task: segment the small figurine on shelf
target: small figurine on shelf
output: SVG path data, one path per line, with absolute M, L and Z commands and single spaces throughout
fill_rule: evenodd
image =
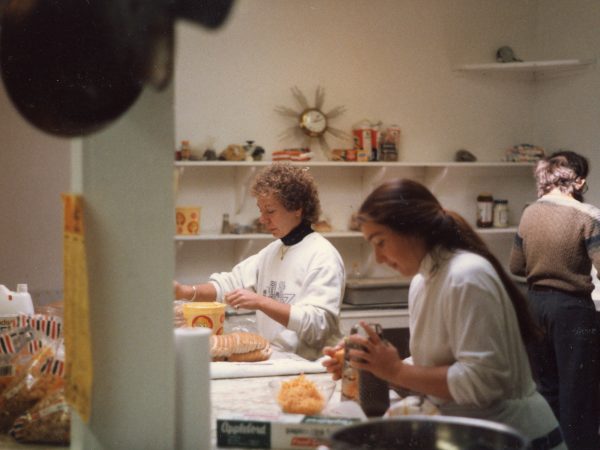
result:
M 217 155 L 214 149 L 209 148 L 207 149 L 206 149 L 202 157 L 202 160 L 208 161 L 212 161 L 217 160 Z
M 477 161 L 477 160 L 476 156 L 467 150 L 465 149 L 459 149 L 455 154 L 455 161 L 460 162 L 473 162 Z
M 223 150 L 219 156 L 218 160 L 233 161 L 242 161 L 246 160 L 246 151 L 242 145 L 235 144 L 231 144 Z
M 259 146 L 256 146 L 251 154 L 252 157 L 254 161 L 261 161 L 265 152 L 264 148 Z
M 261 161 L 262 157 L 265 152 L 264 148 L 254 145 L 254 141 L 250 140 L 246 140 L 246 145 L 244 145 L 244 150 L 245 148 L 247 158 L 246 159 L 250 160 L 248 156 L 249 155 L 253 161 Z

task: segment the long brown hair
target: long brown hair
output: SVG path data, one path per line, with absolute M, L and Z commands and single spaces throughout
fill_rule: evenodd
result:
M 540 336 L 540 330 L 535 323 L 530 313 L 526 299 L 481 238 L 465 219 L 456 212 L 445 210 L 434 195 L 423 185 L 415 181 L 407 179 L 395 179 L 384 183 L 371 192 L 361 205 L 358 216 L 359 223 L 372 222 L 386 226 L 397 233 L 406 236 L 417 237 L 423 240 L 428 251 L 438 247 L 444 248 L 449 251 L 466 250 L 481 256 L 491 263 L 501 280 L 510 298 L 517 316 L 522 339 L 526 343 Z

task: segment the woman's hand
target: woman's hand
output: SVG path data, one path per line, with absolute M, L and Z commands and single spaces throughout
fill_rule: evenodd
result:
M 348 349 L 352 367 L 359 369 L 366 370 L 372 373 L 376 376 L 389 382 L 398 379 L 403 366 L 402 360 L 399 356 L 397 349 L 385 339 L 381 339 L 375 331 L 364 322 L 359 322 L 367 333 L 368 338 L 356 334 L 349 336 L 349 342 L 355 345 L 363 347 L 366 350 L 354 349 L 356 348 Z
M 187 300 L 186 295 L 188 292 L 187 288 L 189 288 L 189 286 L 181 284 L 176 281 L 173 281 L 173 285 L 174 299 L 177 300 Z
M 230 305 L 236 309 L 241 308 L 251 310 L 262 310 L 265 301 L 265 297 L 261 296 L 254 292 L 249 290 L 243 289 L 237 289 L 230 292 L 225 295 L 225 302 Z
M 333 347 L 329 346 L 324 347 L 323 354 L 330 357 L 330 358 L 323 361 L 322 364 L 326 369 L 330 374 L 331 372 L 333 380 L 339 380 L 342 376 L 343 365 L 344 355 L 344 342 L 342 339 L 337 345 Z

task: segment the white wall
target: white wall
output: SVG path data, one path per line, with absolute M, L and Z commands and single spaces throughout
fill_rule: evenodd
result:
M 536 140 L 551 150 L 566 148 L 579 152 L 589 158 L 591 167 L 589 182 L 590 189 L 586 197 L 587 201 L 600 206 L 600 113 L 600 2 L 592 0 L 577 0 L 573 1 L 555 0 L 543 0 L 538 11 L 538 21 L 536 39 L 537 45 L 536 54 L 541 58 L 553 59 L 568 58 L 595 59 L 594 64 L 568 77 L 555 77 L 538 84 L 536 95 L 534 114 L 534 135 Z
M 277 136 L 295 121 L 277 114 L 273 109 L 279 105 L 300 109 L 289 90 L 294 86 L 300 87 L 312 104 L 316 87 L 321 85 L 326 91 L 325 110 L 344 104 L 348 111 L 331 122 L 331 126 L 350 132 L 353 124 L 365 118 L 398 124 L 403 130 L 401 158 L 407 161 L 452 160 L 456 149 L 467 147 L 483 161 L 498 161 L 506 148 L 516 143 L 529 142 L 533 136 L 533 89 L 530 82 L 466 76 L 452 70 L 457 64 L 494 61 L 495 51 L 501 45 L 511 45 L 523 59 L 532 53 L 535 33 L 535 2 L 516 0 L 419 0 L 294 0 L 238 0 L 227 25 L 215 34 L 183 22 L 178 28 L 176 83 L 177 139 L 188 139 L 202 151 L 212 141 L 219 152 L 229 144 L 252 139 L 270 151 L 281 148 L 300 146 L 300 139 L 281 141 Z M 333 147 L 348 147 L 347 143 L 329 139 Z
M 69 140 L 52 137 L 33 128 L 16 112 L 2 85 L 0 85 L 0 282 L 14 291 L 17 283 L 28 283 L 34 300 L 51 301 L 60 299 L 63 283 L 62 266 L 62 206 L 60 194 L 69 189 Z
M 331 125 L 348 131 L 354 122 L 366 118 L 398 123 L 403 129 L 402 159 L 409 161 L 450 160 L 457 148 L 467 148 L 484 160 L 499 160 L 505 147 L 522 142 L 535 142 L 551 150 L 566 146 L 589 156 L 592 167 L 588 200 L 600 205 L 600 182 L 596 182 L 600 158 L 596 142 L 600 142 L 599 105 L 600 80 L 598 63 L 574 77 L 560 77 L 532 85 L 529 81 L 462 75 L 451 70 L 455 64 L 493 61 L 495 48 L 508 43 L 522 59 L 597 58 L 600 39 L 600 4 L 595 0 L 452 0 L 237 0 L 227 25 L 214 33 L 187 23 L 178 24 L 176 72 L 176 140 L 189 139 L 202 150 L 210 138 L 218 149 L 250 139 L 270 150 L 300 144 L 296 141 L 280 141 L 277 136 L 293 122 L 273 112 L 276 105 L 297 107 L 289 89 L 298 85 L 311 99 L 318 84 L 326 90 L 325 109 L 345 104 L 347 111 Z M 28 282 L 34 291 L 54 291 L 62 288 L 62 223 L 60 194 L 70 186 L 68 141 L 48 136 L 30 127 L 16 112 L 0 86 L 0 210 L 0 282 L 12 287 L 19 282 Z M 329 138 L 333 147 L 341 143 Z

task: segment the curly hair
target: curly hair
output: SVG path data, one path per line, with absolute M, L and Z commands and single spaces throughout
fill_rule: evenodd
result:
M 317 222 L 321 212 L 320 203 L 316 184 L 308 169 L 292 165 L 288 163 L 274 163 L 259 173 L 256 177 L 251 188 L 251 192 L 254 197 L 273 194 L 277 197 L 287 211 L 302 209 L 303 219 L 312 224 Z
M 581 197 L 583 193 L 580 181 L 585 179 L 588 174 L 588 163 L 586 158 L 572 151 L 563 150 L 554 153 L 548 157 L 539 161 L 535 167 L 534 173 L 536 181 L 537 192 L 538 198 L 557 188 L 564 194 L 569 194 L 576 198 Z

